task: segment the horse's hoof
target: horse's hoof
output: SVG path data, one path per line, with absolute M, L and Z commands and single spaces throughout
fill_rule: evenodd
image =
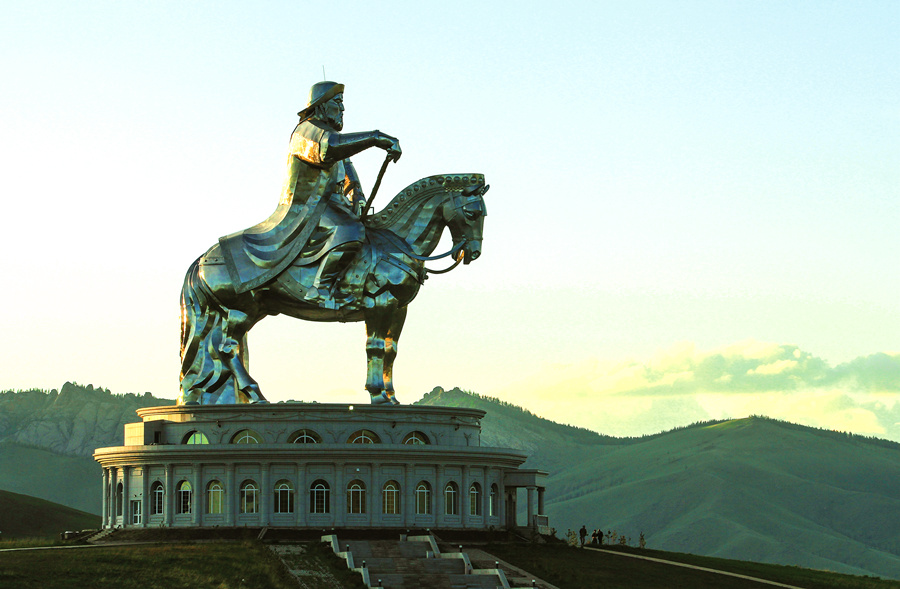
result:
M 386 393 L 383 392 L 379 394 L 372 395 L 371 400 L 372 405 L 378 405 L 390 403 L 390 399 L 387 397 Z
M 400 402 L 393 396 L 391 396 L 390 399 L 391 404 L 394 405 L 400 405 Z

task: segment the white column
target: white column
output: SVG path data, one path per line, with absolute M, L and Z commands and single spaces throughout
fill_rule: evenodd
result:
M 534 527 L 534 516 L 535 498 L 536 486 L 527 486 L 527 514 L 528 519 L 527 522 L 526 527 L 530 528 Z
M 171 527 L 173 520 L 174 496 L 174 469 L 173 464 L 169 463 L 165 465 L 165 496 L 164 517 L 165 527 Z
M 130 476 L 133 469 L 127 466 L 122 466 L 122 482 L 123 486 L 122 501 L 122 527 L 124 528 L 131 524 L 130 513 Z
M 201 516 L 204 506 L 204 491 L 201 487 L 202 481 L 202 464 L 198 463 L 193 466 L 193 471 L 191 479 L 193 505 L 191 506 L 192 522 L 193 527 L 199 526 L 201 521 Z
M 109 527 L 114 528 L 116 524 L 117 510 L 117 497 L 118 469 L 115 467 L 110 467 L 110 475 L 111 482 L 109 491 L 110 497 L 109 504 L 110 508 L 109 519 Z
M 225 526 L 235 526 L 235 512 L 236 508 L 238 491 L 235 485 L 235 465 L 232 463 L 226 465 L 226 474 L 224 502 L 225 522 Z
M 401 492 L 401 511 L 404 523 L 407 527 L 411 527 L 415 519 L 415 511 L 416 507 L 415 496 L 415 486 L 416 482 L 413 478 L 412 467 L 407 463 L 404 467 L 404 483 Z
M 369 467 L 370 473 L 368 477 L 361 478 L 366 486 L 366 502 L 365 506 L 366 518 L 370 527 L 379 515 L 380 511 L 376 512 L 374 508 L 376 498 L 380 498 L 381 490 L 377 483 L 376 464 L 370 462 Z
M 504 528 L 508 528 L 508 522 L 506 518 L 506 508 L 507 498 L 505 486 L 503 479 L 504 474 L 501 469 L 498 481 L 497 503 L 498 511 L 498 515 L 501 526 Z
M 335 488 L 332 494 L 332 506 L 333 519 L 335 527 L 339 527 L 343 526 L 345 520 L 344 516 L 347 507 L 346 494 L 346 490 L 344 486 L 344 473 L 345 463 L 339 461 L 335 468 Z
M 146 464 L 141 467 L 142 477 L 141 513 L 141 527 L 148 527 L 149 509 L 149 503 L 150 499 L 149 494 L 150 465 Z
M 102 477 L 102 503 L 101 524 L 101 528 L 108 527 L 109 497 L 110 475 L 109 468 L 103 468 Z
M 270 484 L 270 463 L 264 462 L 260 464 L 261 473 L 260 492 L 260 508 L 259 521 L 261 526 L 267 526 L 270 521 L 270 517 L 271 509 L 270 504 L 273 497 L 273 490 Z
M 445 504 L 444 487 L 446 483 L 445 479 L 446 473 L 445 465 L 441 464 L 436 467 L 435 486 L 433 500 L 433 509 L 434 525 L 439 528 L 444 520 L 444 514 L 446 510 Z
M 487 524 L 490 511 L 490 482 L 488 477 L 489 473 L 488 467 L 483 467 L 482 488 L 482 508 L 481 527 L 487 527 Z
M 304 527 L 306 522 L 306 514 L 309 510 L 309 493 L 308 484 L 306 480 L 305 464 L 297 464 L 297 474 L 296 478 L 297 484 L 295 506 L 297 527 Z
M 467 522 L 470 512 L 471 504 L 469 492 L 471 483 L 469 473 L 469 467 L 464 464 L 461 467 L 461 479 L 460 500 L 459 511 L 461 519 L 461 524 L 463 528 L 468 527 Z

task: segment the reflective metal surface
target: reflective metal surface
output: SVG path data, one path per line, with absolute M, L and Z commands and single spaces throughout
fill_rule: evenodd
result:
M 432 176 L 411 184 L 379 212 L 360 218 L 366 199 L 349 157 L 371 147 L 383 148 L 393 162 L 402 155 L 398 140 L 379 131 L 340 134 L 343 124 L 343 86 L 332 82 L 316 83 L 291 137 L 287 166 L 287 175 L 277 209 L 268 219 L 248 229 L 224 237 L 189 267 L 182 290 L 181 391 L 178 404 L 196 404 L 266 402 L 257 383 L 248 373 L 247 331 L 265 316 L 281 313 L 312 321 L 366 321 L 367 376 L 365 385 L 373 403 L 395 403 L 392 369 L 408 303 L 413 300 L 425 278 L 424 259 L 432 255 L 445 228 L 449 229 L 459 257 L 466 264 L 480 256 L 487 187 L 482 174 L 455 174 Z

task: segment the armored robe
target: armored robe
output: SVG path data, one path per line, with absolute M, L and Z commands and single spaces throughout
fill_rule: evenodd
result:
M 336 160 L 328 155 L 330 141 L 339 135 L 317 120 L 302 120 L 292 133 L 287 161 L 287 173 L 278 207 L 268 219 L 248 229 L 222 237 L 219 241 L 226 266 L 237 292 L 244 292 L 262 285 L 274 278 L 292 263 L 308 264 L 316 262 L 325 254 L 338 246 L 364 240 L 365 232 L 362 224 L 350 208 L 350 203 L 344 194 L 359 183 L 350 159 Z

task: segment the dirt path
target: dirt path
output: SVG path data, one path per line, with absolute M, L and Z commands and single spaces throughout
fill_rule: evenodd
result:
M 686 568 L 708 572 L 752 581 L 772 586 L 790 589 L 803 589 L 803 588 L 749 576 L 745 575 L 682 563 L 664 560 L 651 557 L 601 549 L 586 546 L 582 548 L 614 555 L 644 560 L 665 564 Z

